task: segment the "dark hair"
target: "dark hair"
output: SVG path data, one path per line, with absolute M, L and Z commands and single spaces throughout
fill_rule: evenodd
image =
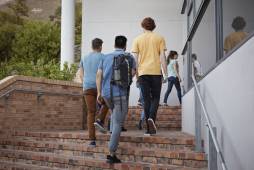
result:
M 116 36 L 115 39 L 115 47 L 118 48 L 124 49 L 126 47 L 127 39 L 125 36 L 119 35 L 120 36 Z
M 170 62 L 170 60 L 174 59 L 174 56 L 179 54 L 176 52 L 178 51 L 170 51 L 168 56 L 167 59 L 167 64 L 171 63 Z
M 153 31 L 156 27 L 156 25 L 154 19 L 150 18 L 152 17 L 146 17 L 148 18 L 144 18 L 141 24 L 142 27 L 146 30 L 148 30 Z
M 191 55 L 194 60 L 197 60 L 197 55 L 195 54 L 193 54 Z
M 235 31 L 239 31 L 244 29 L 246 25 L 246 22 L 244 18 L 240 16 L 238 16 L 235 18 L 234 19 L 232 23 L 232 27 Z
M 100 49 L 98 48 L 102 47 L 103 41 L 101 39 L 97 38 L 96 38 L 92 40 L 92 48 L 95 50 Z

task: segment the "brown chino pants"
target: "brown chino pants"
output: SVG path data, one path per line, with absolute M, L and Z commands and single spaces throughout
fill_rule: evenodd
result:
M 90 140 L 94 140 L 96 139 L 95 134 L 95 128 L 94 124 L 95 120 L 97 107 L 96 108 L 97 98 L 97 90 L 95 89 L 89 89 L 84 91 L 84 95 L 87 108 L 87 125 L 88 129 L 89 137 Z M 103 104 L 98 112 L 97 120 L 98 119 L 104 121 L 106 116 L 108 112 L 108 106 L 107 108 L 106 104 Z

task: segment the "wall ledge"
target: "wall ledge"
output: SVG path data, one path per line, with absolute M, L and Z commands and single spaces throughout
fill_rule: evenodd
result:
M 17 81 L 24 81 L 34 83 L 40 83 L 49 84 L 60 85 L 64 86 L 77 87 L 82 88 L 82 84 L 73 82 L 72 81 L 68 81 L 56 80 L 48 79 L 41 77 L 37 77 L 23 76 L 15 75 L 13 76 L 9 76 L 1 80 L 0 81 L 0 90 L 1 90 L 5 88 Z

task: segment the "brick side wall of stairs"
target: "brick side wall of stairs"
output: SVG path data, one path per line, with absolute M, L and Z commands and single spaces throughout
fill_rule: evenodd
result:
M 0 96 L 10 90 L 15 89 L 21 89 L 29 91 L 42 92 L 48 92 L 48 94 L 43 94 L 38 97 L 37 93 L 14 91 L 7 96 L 0 98 L 0 129 L 3 130 L 9 129 L 13 129 L 48 130 L 46 129 L 57 130 L 65 129 L 72 130 L 78 130 L 83 129 L 84 123 L 84 114 L 83 107 L 84 109 L 84 104 L 82 96 L 82 87 L 78 84 L 70 82 L 28 77 L 20 76 L 12 76 L 0 81 Z M 62 93 L 79 95 L 81 96 L 59 95 L 49 94 L 51 93 Z

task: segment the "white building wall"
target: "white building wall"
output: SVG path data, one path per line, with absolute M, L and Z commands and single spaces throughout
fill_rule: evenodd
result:
M 181 53 L 183 42 L 183 27 L 187 26 L 182 22 L 186 19 L 180 14 L 182 1 L 178 0 L 107 0 L 83 0 L 83 5 L 84 9 L 83 13 L 84 17 L 83 28 L 83 33 L 82 56 L 90 52 L 90 43 L 93 38 L 98 37 L 104 40 L 103 49 L 103 53 L 107 53 L 112 52 L 114 45 L 114 37 L 119 34 L 124 35 L 128 38 L 127 50 L 130 51 L 133 39 L 143 31 L 140 25 L 143 18 L 149 16 L 155 19 L 157 27 L 155 31 L 165 37 L 168 50 L 176 50 Z M 139 93 L 138 89 L 135 86 L 134 82 L 131 90 L 130 105 L 136 105 L 138 99 Z M 178 105 L 178 101 L 175 88 L 173 89 L 168 101 L 172 105 Z M 165 83 L 160 97 L 163 98 L 167 86 Z M 179 63 L 182 64 L 182 58 L 180 55 L 179 59 Z
M 200 83 L 201 94 L 213 124 L 217 129 L 217 135 L 220 146 L 222 146 L 222 151 L 225 157 L 228 169 L 233 170 L 253 170 L 254 166 L 254 146 L 253 148 L 254 140 L 253 126 L 254 116 L 254 81 L 253 77 L 254 69 L 254 60 L 253 56 L 254 52 L 254 37 L 245 44 L 228 58 L 220 65 L 202 80 Z M 195 130 L 194 118 L 195 110 L 194 106 L 195 104 L 194 89 L 193 89 L 183 97 L 183 121 L 182 119 L 183 127 L 183 131 L 195 135 Z M 205 133 L 202 134 L 206 144 L 207 142 L 207 137 Z M 203 129 L 207 128 L 204 125 Z M 207 144 L 206 149 L 207 151 Z

